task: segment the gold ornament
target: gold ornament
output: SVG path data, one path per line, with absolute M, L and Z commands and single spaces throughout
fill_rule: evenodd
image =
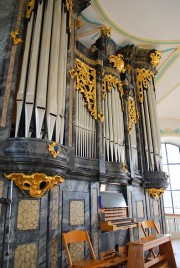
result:
M 103 115 L 102 109 L 98 115 L 98 117 L 101 123 L 104 121 L 105 117 Z
M 110 73 L 109 75 L 105 75 L 103 81 L 103 88 L 102 92 L 103 98 L 105 98 L 107 93 L 107 89 L 109 91 L 111 91 L 113 87 L 117 87 L 119 92 L 120 92 L 121 96 L 121 98 L 124 94 L 123 88 L 122 87 L 122 83 L 116 76 L 112 76 Z
M 56 142 L 52 142 L 50 145 L 49 143 L 48 150 L 51 154 L 53 157 L 54 158 L 58 157 L 56 156 L 60 154 L 59 153 L 58 146 Z
M 139 99 L 140 103 L 143 103 L 144 99 L 144 95 L 143 93 L 144 89 L 147 89 L 148 87 L 148 83 L 153 75 L 153 72 L 149 70 L 147 70 L 144 68 L 141 69 L 137 68 L 137 83 Z
M 128 105 L 127 103 L 128 107 L 128 132 L 130 135 L 131 130 L 133 127 L 133 125 L 137 123 L 137 119 L 139 118 L 139 113 L 137 113 L 137 111 L 135 101 L 133 97 L 131 96 L 129 96 L 128 99 Z
M 155 50 L 155 52 L 154 53 L 150 53 L 151 63 L 155 68 L 159 63 L 162 55 L 162 51 L 160 50 Z
M 38 173 L 28 174 L 26 175 L 22 173 L 12 173 L 10 174 L 4 174 L 5 177 L 10 180 L 13 180 L 16 186 L 26 195 L 33 197 L 39 197 L 43 196 L 46 192 L 47 191 L 51 189 L 51 188 L 59 183 L 63 183 L 65 179 L 60 176 L 46 176 L 48 175 L 42 173 Z
M 32 11 L 34 10 L 35 4 L 35 0 L 28 0 L 27 4 L 26 13 L 26 17 L 28 20 L 31 16 Z
M 19 37 L 19 31 L 17 30 L 15 31 L 10 33 L 11 36 L 13 40 L 14 45 L 18 45 L 16 44 L 21 43 L 24 41 Z
M 104 25 L 103 27 L 100 28 L 101 35 L 103 35 L 108 37 L 112 36 L 111 35 L 112 28 L 107 29 Z
M 121 73 L 121 72 L 123 73 L 127 70 L 124 68 L 124 64 L 123 55 L 121 54 L 116 55 L 118 56 L 112 55 L 110 55 L 109 60 L 109 61 L 114 63 L 114 67 Z
M 165 189 L 161 188 L 160 189 L 152 188 L 151 189 L 147 189 L 147 191 L 152 198 L 155 199 L 159 199 L 160 196 L 163 192 L 164 194 Z
M 76 79 L 76 89 L 80 91 L 83 95 L 86 103 L 87 103 L 87 107 L 92 116 L 96 119 L 97 119 L 97 110 L 96 105 L 97 107 L 96 98 L 96 70 L 93 68 L 87 65 L 78 59 L 76 61 L 76 74 L 77 72 Z

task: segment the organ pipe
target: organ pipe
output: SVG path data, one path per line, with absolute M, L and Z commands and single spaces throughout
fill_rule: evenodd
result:
M 21 75 L 19 89 L 17 95 L 17 105 L 16 122 L 15 133 L 15 137 L 17 137 L 19 128 L 21 114 L 23 105 L 24 97 L 26 83 L 26 79 L 28 67 L 29 58 L 30 50 L 31 38 L 33 26 L 34 18 L 34 11 L 31 16 L 30 20 L 27 27 L 27 31 L 26 38 L 24 54 L 22 66 L 22 70 Z
M 42 137 L 41 132 L 41 130 L 44 118 L 46 106 L 47 87 L 48 77 L 49 58 L 50 52 L 51 31 L 52 25 L 52 21 L 53 9 L 54 1 L 52 0 L 48 1 L 44 16 L 43 27 L 42 37 L 41 44 L 41 49 L 39 65 L 39 69 L 37 82 L 36 101 L 35 107 L 36 125 L 36 135 L 37 139 Z
M 30 126 L 32 114 L 33 113 L 34 103 L 36 84 L 36 80 L 38 63 L 38 59 L 40 40 L 41 27 L 43 10 L 43 5 L 44 3 L 38 5 L 37 15 L 35 19 L 34 29 L 33 34 L 31 48 L 31 53 L 29 67 L 27 82 L 26 96 L 25 101 L 25 137 L 29 137 L 30 135 Z

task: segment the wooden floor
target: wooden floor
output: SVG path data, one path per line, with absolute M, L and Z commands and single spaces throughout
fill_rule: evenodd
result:
M 180 239 L 173 239 L 172 242 L 173 249 L 176 262 L 177 266 L 177 268 L 180 268 Z

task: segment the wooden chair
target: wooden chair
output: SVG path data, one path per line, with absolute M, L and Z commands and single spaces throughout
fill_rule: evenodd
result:
M 89 247 L 92 258 L 90 259 L 82 260 L 82 265 L 86 266 L 87 265 L 96 263 L 96 259 L 91 242 L 87 231 L 79 230 L 74 230 L 67 233 L 63 233 L 62 235 L 65 248 L 69 265 L 70 268 L 76 267 L 76 261 L 72 261 L 68 245 L 71 243 L 83 242 L 87 242 L 87 243 Z M 81 261 L 77 261 L 79 265 L 80 262 Z
M 159 234 L 159 231 L 154 221 L 152 220 L 146 220 L 142 222 L 141 223 L 141 227 L 143 232 L 145 236 L 149 236 L 149 230 L 154 230 L 155 235 L 156 234 Z M 148 255 L 146 256 L 146 260 L 147 259 L 152 256 L 155 258 L 158 254 L 159 253 L 154 253 L 156 252 L 152 249 L 150 249 Z

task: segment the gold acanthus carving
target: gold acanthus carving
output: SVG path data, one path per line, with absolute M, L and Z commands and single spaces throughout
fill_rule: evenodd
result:
M 76 89 L 80 91 L 83 95 L 86 103 L 87 103 L 87 107 L 92 116 L 96 119 L 97 119 L 97 114 L 96 91 L 96 70 L 93 68 L 87 65 L 78 59 L 76 59 Z
M 127 70 L 124 68 L 124 64 L 123 55 L 121 54 L 116 55 L 118 56 L 112 55 L 110 55 L 109 60 L 109 61 L 114 63 L 114 67 L 121 73 L 121 72 L 123 73 Z
M 162 51 L 160 50 L 155 50 L 155 52 L 150 53 L 151 63 L 155 68 L 159 63 L 162 55 Z
M 34 10 L 35 4 L 35 0 L 28 0 L 26 10 L 26 17 L 28 20 L 31 16 L 32 11 Z
M 136 69 L 137 73 L 137 81 L 138 91 L 139 99 L 140 103 L 143 103 L 144 99 L 144 95 L 143 91 L 148 88 L 148 82 L 150 81 L 151 77 L 155 76 L 154 75 L 152 71 L 151 70 L 147 70 L 144 68 L 141 69 L 139 68 Z
M 46 192 L 59 183 L 63 183 L 65 179 L 60 176 L 47 176 L 46 174 L 40 173 L 26 174 L 28 175 L 21 173 L 12 173 L 10 174 L 4 174 L 5 177 L 10 180 L 13 180 L 16 186 L 26 195 L 33 197 L 39 197 L 43 196 Z
M 152 189 L 147 189 L 147 191 L 152 198 L 155 199 L 159 199 L 160 196 L 163 192 L 164 194 L 165 189 L 161 188 L 157 189 L 158 188 L 150 188 Z
M 58 146 L 56 142 L 52 142 L 50 145 L 49 143 L 48 150 L 51 154 L 53 157 L 54 158 L 58 157 L 56 156 L 60 154 L 59 153 Z
M 105 98 L 107 93 L 107 91 L 111 91 L 113 87 L 117 87 L 119 92 L 120 92 L 121 97 L 121 99 L 124 94 L 124 92 L 122 86 L 122 82 L 115 76 L 110 75 L 112 74 L 107 74 L 109 75 L 105 75 L 103 81 L 103 88 L 102 92 L 103 98 Z
M 16 45 L 23 42 L 23 41 L 19 36 L 19 31 L 17 30 L 15 31 L 10 33 L 11 36 L 13 40 L 14 45 Z
M 112 28 L 107 29 L 109 28 L 106 27 L 104 26 L 100 28 L 100 31 L 101 35 L 105 36 L 110 37 L 111 35 Z
M 139 118 L 139 113 L 137 112 L 135 100 L 132 96 L 129 96 L 128 99 L 128 132 L 130 135 L 131 130 L 133 127 L 133 125 L 137 123 L 137 119 Z

